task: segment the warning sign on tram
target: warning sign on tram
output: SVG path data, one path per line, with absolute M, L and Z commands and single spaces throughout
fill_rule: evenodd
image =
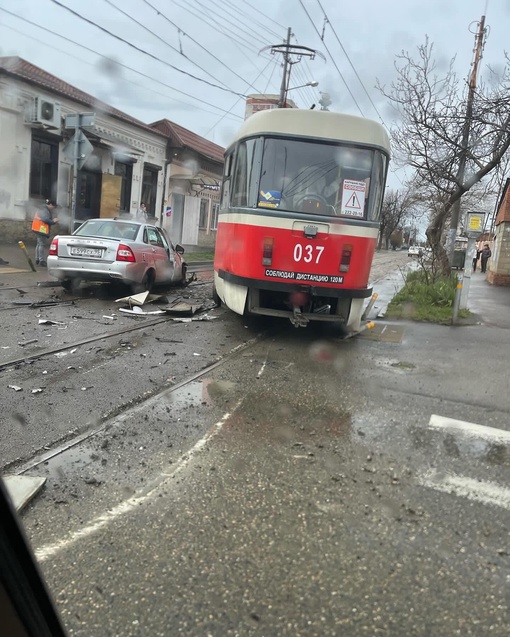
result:
M 366 183 L 363 181 L 350 180 L 346 179 L 343 183 L 342 200 L 340 215 L 363 218 L 364 214 Z

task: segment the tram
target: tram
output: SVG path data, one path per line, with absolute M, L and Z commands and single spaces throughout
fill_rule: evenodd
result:
M 339 322 L 347 332 L 354 333 L 360 330 L 364 301 L 373 294 L 368 282 L 379 230 L 379 222 L 390 153 L 389 139 L 383 127 L 377 123 L 360 117 L 326 111 L 291 109 L 276 109 L 259 112 L 248 118 L 225 153 L 225 164 L 215 250 L 213 296 L 236 313 L 287 317 L 296 327 L 305 326 L 311 321 Z

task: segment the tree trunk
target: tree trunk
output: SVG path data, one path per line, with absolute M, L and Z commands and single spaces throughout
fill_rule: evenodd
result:
M 438 265 L 438 269 L 444 277 L 449 277 L 451 272 L 450 261 L 449 263 L 448 255 L 442 244 L 442 238 L 447 212 L 446 213 L 443 207 L 435 214 L 431 223 L 427 229 L 426 234 Z

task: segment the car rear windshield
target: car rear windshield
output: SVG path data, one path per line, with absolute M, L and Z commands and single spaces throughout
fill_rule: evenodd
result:
M 82 236 L 99 237 L 129 240 L 134 240 L 138 232 L 140 226 L 138 224 L 118 222 L 107 220 L 90 220 L 81 225 L 74 233 L 74 235 Z

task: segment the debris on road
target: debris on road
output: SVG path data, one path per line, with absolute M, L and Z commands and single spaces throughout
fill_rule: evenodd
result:
M 18 342 L 18 345 L 22 347 L 38 342 L 38 339 L 31 339 L 29 340 L 21 342 Z
M 61 326 L 65 326 L 65 323 L 48 319 L 39 319 L 39 325 L 46 325 Z
M 32 394 L 36 394 L 41 393 L 43 392 L 43 388 L 34 388 L 36 389 L 32 389 L 31 392 Z
M 120 298 L 115 301 L 117 303 L 122 302 L 126 303 L 131 307 L 138 306 L 142 306 L 146 303 L 150 303 L 158 301 L 164 303 L 168 303 L 168 298 L 162 295 L 157 295 L 151 294 L 147 291 L 141 293 Z
M 10 385 L 8 386 L 11 390 L 12 389 L 17 392 L 22 391 L 22 388 L 16 385 Z

